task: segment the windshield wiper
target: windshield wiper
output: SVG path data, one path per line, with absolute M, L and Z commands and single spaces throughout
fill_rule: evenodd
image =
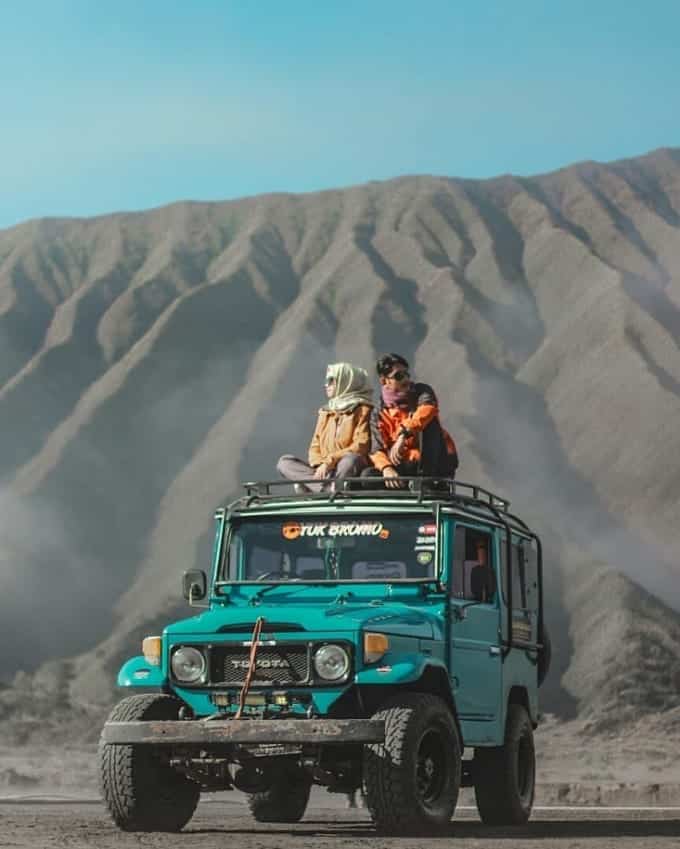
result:
M 248 603 L 251 606 L 255 606 L 265 594 L 272 590 L 282 586 L 289 586 L 289 582 L 281 582 L 273 583 L 257 591 L 250 599 Z M 296 592 L 310 586 L 325 586 L 337 584 L 337 582 L 329 581 L 322 582 L 306 582 L 294 588 Z M 301 579 L 293 579 L 298 581 Z

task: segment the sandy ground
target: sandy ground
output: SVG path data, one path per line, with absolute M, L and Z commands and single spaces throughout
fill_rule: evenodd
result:
M 0 844 L 5 849 L 47 849 L 66 846 L 70 849 L 123 849 L 127 847 L 219 849 L 237 842 L 242 849 L 357 849 L 364 847 L 375 849 L 429 849 L 438 845 L 450 847 L 453 838 L 457 849 L 494 849 L 531 846 L 564 849 L 576 847 L 662 849 L 677 847 L 680 836 L 680 809 L 635 810 L 589 810 L 577 809 L 537 810 L 528 826 L 517 829 L 483 827 L 472 809 L 459 810 L 449 829 L 442 836 L 385 838 L 375 835 L 365 812 L 339 809 L 339 800 L 326 800 L 315 797 L 303 821 L 295 826 L 262 825 L 253 822 L 240 799 L 202 802 L 191 822 L 182 834 L 125 834 L 116 830 L 99 804 L 0 804 Z
M 537 760 L 537 804 L 611 804 L 680 805 L 680 736 L 667 727 L 657 728 L 647 722 L 621 735 L 603 733 L 593 736 L 583 723 L 560 723 L 548 717 L 536 732 Z M 0 737 L 0 799 L 34 796 L 56 798 L 98 798 L 96 746 L 92 743 L 79 746 L 67 743 L 59 745 L 56 731 L 52 742 L 19 746 L 3 746 Z
M 564 724 L 548 719 L 536 734 L 538 773 L 536 805 L 532 821 L 526 828 L 512 830 L 483 827 L 477 817 L 472 790 L 462 789 L 456 816 L 444 838 L 377 838 L 365 810 L 347 810 L 345 798 L 315 787 L 305 820 L 294 827 L 259 825 L 249 816 L 242 793 L 204 794 L 195 816 L 181 835 L 123 834 L 114 827 L 98 796 L 96 748 L 91 744 L 75 746 L 53 740 L 40 745 L 0 746 L 0 848 L 43 849 L 66 846 L 76 849 L 124 849 L 128 847 L 199 847 L 213 849 L 237 840 L 242 849 L 318 849 L 325 846 L 346 849 L 371 845 L 371 849 L 444 846 L 443 839 L 456 838 L 456 847 L 597 847 L 603 849 L 626 846 L 662 849 L 680 844 L 680 746 L 677 734 L 647 724 L 624 735 L 590 734 L 586 725 L 575 723 Z

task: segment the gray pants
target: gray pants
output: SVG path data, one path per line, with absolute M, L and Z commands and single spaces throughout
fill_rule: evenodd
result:
M 313 478 L 314 468 L 307 463 L 293 455 L 282 455 L 277 464 L 277 470 L 286 479 L 292 481 L 305 481 Z M 367 457 L 354 453 L 348 453 L 339 460 L 335 468 L 330 471 L 327 480 L 341 480 L 346 477 L 352 477 L 359 476 L 361 472 L 368 464 Z M 322 491 L 327 485 L 320 483 L 307 483 L 306 486 L 312 491 Z

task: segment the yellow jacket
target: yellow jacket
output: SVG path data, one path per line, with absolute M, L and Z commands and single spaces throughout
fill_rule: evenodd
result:
M 315 429 L 309 449 L 308 458 L 309 464 L 314 467 L 324 463 L 330 468 L 334 468 L 344 455 L 351 453 L 367 456 L 371 445 L 370 423 L 371 405 L 359 405 L 352 410 L 345 412 L 336 412 L 324 408 L 320 409 Z

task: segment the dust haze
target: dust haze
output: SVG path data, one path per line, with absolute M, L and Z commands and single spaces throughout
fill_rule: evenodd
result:
M 661 150 L 636 160 L 604 166 L 588 164 L 533 178 L 480 181 L 414 177 L 298 197 L 275 195 L 221 204 L 180 204 L 147 213 L 17 228 L 0 236 L 0 350 L 4 351 L 0 406 L 5 428 L 0 456 L 0 658 L 6 682 L 20 669 L 37 670 L 48 660 L 70 662 L 67 691 L 72 704 L 111 701 L 117 663 L 133 651 L 148 622 L 157 627 L 177 612 L 179 577 L 184 568 L 205 567 L 213 508 L 237 494 L 240 479 L 276 478 L 275 463 L 283 452 L 305 456 L 322 395 L 326 363 L 345 359 L 373 371 L 376 355 L 390 349 L 406 355 L 416 378 L 433 385 L 461 456 L 460 479 L 487 484 L 545 537 L 548 607 L 558 656 L 546 703 L 563 717 L 592 717 L 617 677 L 641 695 L 647 667 L 643 649 L 656 620 L 673 622 L 680 605 L 676 499 L 680 437 L 670 425 L 680 414 L 677 310 L 680 206 L 680 154 Z M 589 648 L 582 635 L 597 628 L 597 604 L 622 628 L 613 637 L 640 648 L 621 666 L 595 662 L 599 677 L 586 697 L 576 681 Z M 675 668 L 680 647 L 673 636 L 659 647 L 659 661 Z M 672 703 L 673 683 L 667 682 L 650 710 Z M 583 621 L 585 585 L 597 603 Z

